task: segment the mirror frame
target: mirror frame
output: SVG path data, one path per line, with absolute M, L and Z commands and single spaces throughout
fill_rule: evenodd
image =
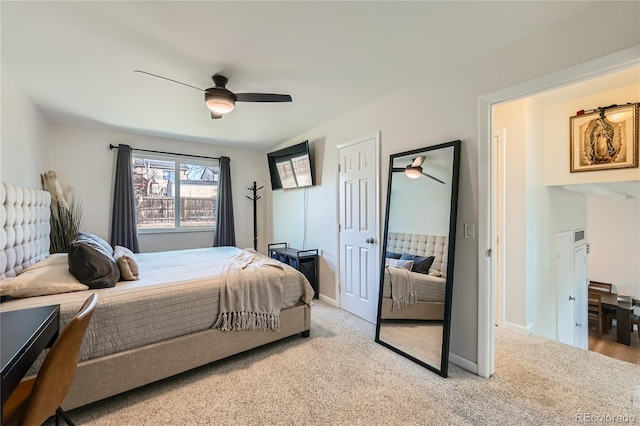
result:
M 451 320 L 451 311 L 454 273 L 458 196 L 461 142 L 456 140 L 449 142 L 425 147 L 390 155 L 387 188 L 387 192 L 383 238 L 378 307 L 376 322 L 375 342 L 380 344 L 438 374 L 443 377 L 448 377 L 448 372 Z M 387 247 L 391 193 L 394 158 L 453 147 L 453 158 L 451 194 L 447 260 L 447 278 L 446 282 L 441 359 L 439 368 L 413 356 L 390 344 L 380 340 L 380 331 L 383 294 L 385 259 Z

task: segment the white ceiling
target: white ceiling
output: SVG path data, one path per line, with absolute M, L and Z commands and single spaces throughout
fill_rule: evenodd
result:
M 140 133 L 211 143 L 269 147 L 291 138 L 400 89 L 409 88 L 588 7 L 592 2 L 575 1 L 559 2 L 383 2 L 1 2 L 1 68 L 51 120 L 71 124 L 108 127 Z M 211 120 L 200 91 L 134 72 L 137 68 L 202 88 L 212 87 L 211 74 L 222 73 L 229 78 L 228 88 L 235 92 L 290 93 L 294 102 L 278 104 L 238 103 L 236 109 L 220 120 Z

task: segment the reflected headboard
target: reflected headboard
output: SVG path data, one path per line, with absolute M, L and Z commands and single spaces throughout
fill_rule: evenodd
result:
M 49 192 L 41 190 L 1 183 L 0 191 L 0 279 L 16 276 L 26 267 L 46 258 L 49 254 L 50 242 L 50 212 L 51 197 Z
M 431 267 L 432 268 L 441 272 L 443 278 L 446 278 L 447 270 L 448 244 L 448 237 L 444 236 L 434 235 L 414 234 L 389 232 L 387 242 L 387 251 L 401 254 L 406 253 L 421 256 L 434 256 L 435 259 Z

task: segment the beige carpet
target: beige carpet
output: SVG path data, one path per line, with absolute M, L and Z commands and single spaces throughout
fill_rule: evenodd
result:
M 640 366 L 618 361 L 596 353 L 581 350 L 541 338 L 500 331 L 497 336 L 497 374 L 489 379 L 483 379 L 452 365 L 449 379 L 444 379 L 403 358 L 373 341 L 375 326 L 340 310 L 316 301 L 312 310 L 311 338 L 293 337 L 70 412 L 77 425 L 368 425 L 473 425 L 576 424 L 576 415 L 587 413 L 611 420 L 630 416 L 640 423 Z

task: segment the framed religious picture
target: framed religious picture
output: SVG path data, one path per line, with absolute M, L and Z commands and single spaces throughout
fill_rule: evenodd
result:
M 570 117 L 570 173 L 578 172 L 639 167 L 639 140 L 638 125 L 639 103 L 629 104 L 611 107 L 599 108 L 592 112 Z

